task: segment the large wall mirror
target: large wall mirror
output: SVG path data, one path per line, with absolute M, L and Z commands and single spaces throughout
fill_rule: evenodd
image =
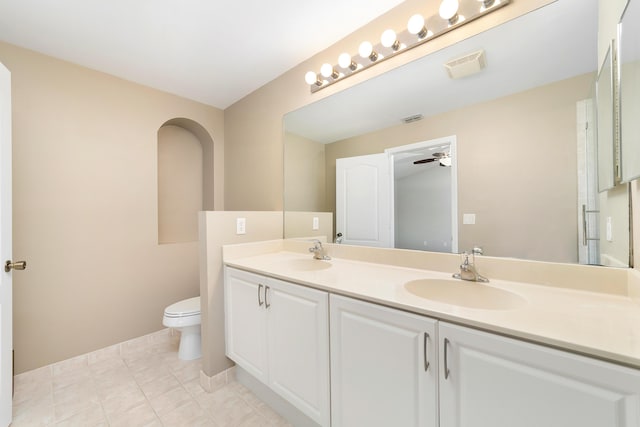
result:
M 288 214 L 330 212 L 336 217 L 336 163 L 339 159 L 393 152 L 395 148 L 451 137 L 455 139 L 455 150 L 441 149 L 415 153 L 418 163 L 409 165 L 418 173 L 430 168 L 446 168 L 451 160 L 456 165 L 457 241 L 443 246 L 447 252 L 457 247 L 459 251 L 482 247 L 485 255 L 557 262 L 627 266 L 629 258 L 629 202 L 626 187 L 619 185 L 611 191 L 598 194 L 594 93 L 598 69 L 597 50 L 598 0 L 561 0 L 285 115 L 284 120 L 285 180 L 284 198 L 285 216 L 285 237 L 306 237 L 314 234 L 310 223 L 307 231 L 291 224 Z M 448 77 L 443 63 L 483 50 L 487 65 L 480 73 L 455 80 Z M 415 184 L 415 200 L 434 198 L 437 188 Z M 415 227 L 415 240 L 430 250 L 430 237 Z M 334 228 L 326 238 L 332 242 L 339 230 Z M 427 213 L 422 220 L 427 223 L 433 219 Z
M 626 7 L 621 20 L 618 33 L 619 49 L 618 62 L 620 69 L 620 92 L 621 138 L 620 142 L 622 158 L 621 179 L 626 182 L 640 177 L 640 120 L 637 120 L 640 116 L 640 24 L 640 0 L 629 0 Z
M 598 189 L 600 192 L 609 190 L 614 188 L 616 176 L 615 169 L 614 122 L 615 118 L 614 107 L 613 43 L 611 43 L 598 73 L 596 82 L 597 140 L 598 166 Z

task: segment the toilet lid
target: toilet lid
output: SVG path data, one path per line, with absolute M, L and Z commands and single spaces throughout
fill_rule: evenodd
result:
M 169 317 L 181 317 L 200 314 L 200 296 L 183 300 L 173 304 L 166 308 L 164 314 Z

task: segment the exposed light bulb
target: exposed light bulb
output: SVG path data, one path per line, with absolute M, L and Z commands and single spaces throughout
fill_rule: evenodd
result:
M 320 69 L 320 73 L 323 77 L 327 78 L 331 77 L 335 79 L 339 77 L 339 74 L 330 63 L 326 63 L 322 65 Z
M 400 47 L 400 43 L 395 32 L 391 29 L 386 29 L 383 33 L 381 37 L 381 43 L 384 47 L 391 48 L 396 52 Z
M 409 33 L 415 35 L 416 35 L 420 38 L 424 38 L 427 34 L 427 29 L 425 25 L 425 20 L 423 16 L 419 14 L 411 16 L 408 22 L 407 27 Z
M 345 69 L 349 68 L 350 70 L 354 71 L 357 69 L 357 65 L 352 59 L 351 55 L 345 52 L 340 55 L 338 59 L 338 64 L 341 68 Z
M 443 0 L 439 8 L 439 14 L 442 19 L 448 20 L 450 24 L 454 24 L 457 20 L 457 14 L 459 5 L 458 0 Z
M 305 74 L 305 82 L 310 85 L 316 84 L 317 85 L 321 85 L 322 83 L 318 78 L 317 74 L 312 71 L 310 71 Z
M 370 42 L 366 41 L 365 41 L 360 44 L 359 49 L 359 55 L 363 58 L 367 58 L 373 61 L 377 60 L 378 56 L 378 54 L 373 50 L 373 46 Z

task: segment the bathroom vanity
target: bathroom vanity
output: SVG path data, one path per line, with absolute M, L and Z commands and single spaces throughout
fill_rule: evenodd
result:
M 430 254 L 370 249 L 329 248 L 332 261 L 313 260 L 306 250 L 307 242 L 276 241 L 225 247 L 225 295 L 226 353 L 237 365 L 305 415 L 311 424 L 339 426 L 461 426 L 635 426 L 640 423 L 640 303 L 629 295 L 579 290 L 574 282 L 570 288 L 493 279 L 487 285 L 491 290 L 486 301 L 481 293 L 456 305 L 455 296 L 434 293 L 421 297 L 407 284 L 449 280 L 453 273 L 402 266 L 390 258 L 379 262 L 391 253 L 419 261 Z M 534 265 L 531 270 L 546 266 Z

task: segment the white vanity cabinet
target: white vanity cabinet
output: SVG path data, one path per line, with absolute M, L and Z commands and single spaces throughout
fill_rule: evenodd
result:
M 228 267 L 225 270 L 225 325 L 226 355 L 241 367 L 265 384 L 321 426 L 328 426 L 330 422 L 329 395 L 329 362 L 328 293 Z
M 380 305 L 337 295 L 231 268 L 225 267 L 225 312 L 226 354 L 242 368 L 269 387 L 319 425 L 337 427 L 368 426 L 490 427 L 640 427 L 640 370 L 470 328 Z
M 434 427 L 438 426 L 437 401 L 437 379 L 438 375 L 436 320 L 348 298 L 330 295 L 331 377 L 331 419 L 333 427 L 368 426 L 425 426 Z
M 440 427 L 446 427 L 640 427 L 640 371 L 550 348 L 463 327 L 439 322 L 440 379 L 439 384 L 440 408 Z
M 640 427 L 640 371 L 587 357 L 481 331 L 349 298 L 330 295 L 330 306 L 332 427 L 361 426 L 522 427 Z

